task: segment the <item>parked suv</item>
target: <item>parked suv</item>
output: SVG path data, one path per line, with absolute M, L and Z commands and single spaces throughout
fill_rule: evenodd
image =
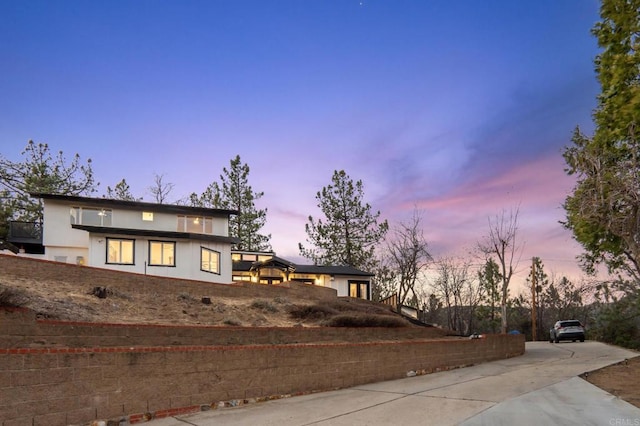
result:
M 562 320 L 556 322 L 554 326 L 550 330 L 549 343 L 559 343 L 560 340 L 570 340 L 574 342 L 579 339 L 583 343 L 585 339 L 585 333 L 583 325 L 577 320 Z

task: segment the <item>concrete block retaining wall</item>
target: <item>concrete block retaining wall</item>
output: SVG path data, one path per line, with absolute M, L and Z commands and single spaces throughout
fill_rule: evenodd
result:
M 245 341 L 243 345 L 139 345 L 134 342 L 125 346 L 114 345 L 110 336 L 104 336 L 104 330 L 127 330 L 127 326 L 82 325 L 55 323 L 56 328 L 68 328 L 62 335 L 72 338 L 73 330 L 82 330 L 86 334 L 93 327 L 93 346 L 36 345 L 0 347 L 0 425 L 5 426 L 29 425 L 55 426 L 86 424 L 98 419 L 129 423 L 218 407 L 221 401 L 233 404 L 303 393 L 327 390 L 404 377 L 410 372 L 421 374 L 520 355 L 525 351 L 523 336 L 502 335 L 488 336 L 484 339 L 430 339 L 407 335 L 406 341 L 366 341 L 354 343 L 313 343 L 253 344 Z M 22 323 L 26 332 L 49 327 L 46 321 L 35 321 L 35 313 L 20 309 L 2 309 L 0 317 L 0 336 Z M 168 327 L 130 327 L 143 330 L 150 336 L 157 334 L 163 336 Z M 306 333 L 305 342 L 311 342 L 319 329 L 295 329 L 298 337 Z M 403 329 L 361 329 L 361 333 L 393 333 Z M 105 337 L 105 344 L 100 345 L 100 336 Z M 32 336 L 34 342 L 42 337 Z
M 85 425 L 97 420 L 114 420 L 113 424 L 125 424 L 217 407 L 222 404 L 235 404 L 405 377 L 409 371 L 421 374 L 524 354 L 524 336 L 498 335 L 476 340 L 443 338 L 443 331 L 433 328 L 302 328 L 199 327 L 106 324 L 36 320 L 36 313 L 25 309 L 0 308 L 0 426 L 41 426 Z M 212 295 L 251 298 L 295 297 L 318 301 L 335 300 L 336 290 L 293 283 L 288 287 L 252 285 L 226 285 L 153 277 L 9 256 L 0 254 L 0 278 L 16 277 L 51 281 L 72 279 L 93 286 L 117 287 L 119 291 L 187 292 L 202 296 Z

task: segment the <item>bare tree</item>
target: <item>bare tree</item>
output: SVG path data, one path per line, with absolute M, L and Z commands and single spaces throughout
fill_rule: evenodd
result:
M 462 334 L 466 334 L 470 325 L 471 320 L 465 320 L 464 312 L 469 302 L 473 301 L 477 306 L 477 301 L 475 295 L 475 287 L 471 282 L 470 261 L 459 259 L 452 257 L 445 257 L 435 261 L 437 276 L 432 285 L 435 291 L 442 299 L 446 313 L 447 325 L 451 330 L 454 330 Z
M 173 189 L 175 185 L 172 183 L 163 182 L 164 174 L 159 175 L 154 173 L 154 184 L 147 189 L 151 194 L 155 202 L 159 204 L 165 204 L 168 196 Z
M 416 282 L 428 265 L 432 258 L 428 250 L 428 246 L 421 227 L 422 217 L 420 212 L 414 210 L 412 218 L 408 222 L 399 224 L 393 231 L 393 235 L 387 244 L 387 248 L 389 259 L 388 265 L 395 273 L 397 281 L 398 295 L 398 308 L 402 305 L 414 302 L 415 307 L 419 308 L 418 295 L 415 289 Z
M 468 269 L 468 276 L 463 289 L 463 302 L 466 308 L 465 311 L 465 334 L 470 334 L 476 331 L 477 326 L 476 323 L 478 308 L 485 296 L 485 288 L 480 283 L 478 274 L 470 270 L 470 266 Z
M 389 297 L 397 293 L 396 271 L 392 267 L 390 257 L 386 250 L 380 250 L 384 253 L 378 253 L 376 265 L 370 272 L 375 274 L 371 282 L 372 286 L 372 300 L 376 301 L 380 301 Z
M 518 263 L 522 247 L 518 245 L 517 239 L 519 208 L 515 208 L 508 212 L 504 210 L 493 218 L 488 217 L 489 233 L 478 245 L 479 250 L 488 257 L 495 257 L 500 268 L 500 272 L 502 281 L 500 290 L 501 294 L 501 333 L 507 333 L 507 304 L 509 292 L 509 287 L 514 270 Z

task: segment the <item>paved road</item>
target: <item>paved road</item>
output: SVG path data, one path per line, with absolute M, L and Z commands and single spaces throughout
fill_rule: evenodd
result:
M 409 424 L 420 425 L 539 425 L 543 424 L 570 425 L 640 426 L 640 409 L 622 401 L 576 376 L 640 354 L 597 342 L 552 344 L 543 342 L 527 343 L 525 356 L 444 372 L 359 386 L 338 391 L 326 392 L 248 405 L 236 408 L 226 408 L 184 416 L 150 421 L 148 426 L 209 426 L 213 425 L 290 426 L 312 425 L 325 426 L 381 425 Z

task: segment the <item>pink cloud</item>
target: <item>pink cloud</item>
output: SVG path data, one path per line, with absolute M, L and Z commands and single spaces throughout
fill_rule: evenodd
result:
M 510 168 L 488 179 L 468 182 L 441 196 L 416 201 L 415 206 L 424 212 L 425 233 L 435 255 L 447 255 L 451 253 L 462 253 L 476 246 L 478 241 L 488 232 L 488 218 L 494 218 L 504 210 L 519 207 L 519 240 L 523 247 L 521 258 L 519 281 L 524 283 L 524 276 L 528 271 L 530 260 L 533 256 L 541 257 L 548 270 L 574 277 L 581 275 L 575 258 L 580 252 L 580 246 L 571 238 L 571 234 L 559 223 L 564 217 L 562 203 L 574 184 L 574 180 L 563 172 L 564 163 L 560 155 L 541 157 L 529 163 Z M 414 204 L 404 203 L 398 211 L 413 211 Z

